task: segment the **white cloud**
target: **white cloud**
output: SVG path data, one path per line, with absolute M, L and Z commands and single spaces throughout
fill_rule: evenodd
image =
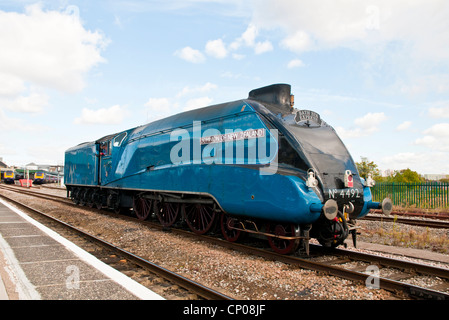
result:
M 354 120 L 355 127 L 353 127 L 348 129 L 340 126 L 335 128 L 339 135 L 342 139 L 353 138 L 357 138 L 372 134 L 379 130 L 379 125 L 387 119 L 387 118 L 383 112 L 378 113 L 369 113 L 362 117 L 358 118 Z
M 184 87 L 176 96 L 179 97 L 181 97 L 188 94 L 205 93 L 217 88 L 217 85 L 207 82 L 207 83 L 201 86 L 193 87 L 193 88 L 189 86 Z
M 242 46 L 253 49 L 255 54 L 259 55 L 273 50 L 273 46 L 271 42 L 267 40 L 263 41 L 255 41 L 259 33 L 257 27 L 254 25 L 250 24 L 241 36 L 228 45 L 221 39 L 211 40 L 206 43 L 204 53 L 218 59 L 223 59 L 227 57 L 231 51 L 235 51 L 241 48 Z M 188 46 L 175 52 L 175 56 L 176 56 L 189 62 L 196 63 L 203 63 L 206 59 L 205 55 L 199 50 L 194 49 Z M 242 60 L 246 56 L 243 54 L 234 52 L 230 55 L 236 60 Z
M 302 60 L 298 59 L 294 59 L 292 60 L 288 63 L 287 67 L 291 69 L 292 68 L 302 67 L 305 66 L 305 65 Z
M 273 47 L 270 41 L 266 41 L 262 42 L 257 42 L 255 45 L 254 50 L 256 54 L 260 54 L 274 50 L 273 49 Z
M 199 98 L 191 99 L 187 101 L 184 108 L 183 107 L 183 111 L 187 111 L 203 107 L 205 107 L 211 104 L 213 100 L 214 99 L 212 99 L 208 97 L 201 97 Z
M 221 77 L 225 78 L 234 79 L 238 79 L 242 78 L 242 74 L 236 74 L 232 72 L 228 71 L 221 73 Z
M 170 108 L 171 104 L 168 98 L 150 98 L 148 102 L 144 105 L 147 107 L 147 110 L 155 112 L 159 112 L 162 110 L 166 110 Z
M 8 97 L 14 97 L 19 95 L 26 88 L 23 81 L 20 77 L 12 75 L 8 75 L 3 73 L 0 73 L 0 98 L 1 96 Z
M 286 37 L 286 38 L 281 41 L 281 46 L 289 50 L 297 53 L 301 53 L 305 51 L 310 50 L 312 47 L 312 42 L 309 36 L 306 32 L 300 30 L 295 33 Z
M 430 107 L 428 112 L 431 117 L 440 119 L 441 118 L 449 118 L 449 102 L 444 102 L 442 107 Z
M 44 11 L 41 6 L 37 4 L 26 7 L 25 13 L 8 12 L 0 11 L 0 30 L 8 30 L 0 33 L 0 72 L 2 76 L 14 79 L 15 83 L 10 90 L 16 93 L 18 88 L 23 86 L 23 82 L 30 82 L 34 85 L 53 88 L 68 92 L 80 91 L 85 85 L 83 77 L 93 66 L 105 61 L 100 52 L 107 42 L 102 34 L 97 31 L 93 32 L 85 29 L 77 15 L 56 11 Z
M 403 131 L 407 129 L 411 126 L 412 122 L 410 121 L 405 121 L 396 127 L 396 131 Z
M 255 36 L 265 31 L 280 30 L 285 34 L 280 42 L 281 47 L 296 53 L 344 48 L 360 53 L 366 76 L 369 81 L 379 80 L 382 85 L 387 74 L 392 89 L 405 95 L 432 92 L 449 92 L 449 78 L 444 71 L 448 66 L 449 44 L 449 7 L 445 0 L 417 1 L 399 0 L 395 1 L 381 0 L 337 1 L 333 0 L 311 1 L 283 0 L 261 0 L 252 2 L 252 18 L 249 24 L 247 38 L 255 44 Z
M 259 33 L 258 28 L 253 24 L 249 24 L 246 30 L 242 34 L 242 35 L 229 45 L 230 50 L 237 50 L 243 45 L 254 49 L 255 54 L 261 54 L 273 50 L 273 46 L 271 42 L 267 40 L 261 41 L 256 42 L 256 39 Z M 242 59 L 244 56 L 240 54 L 236 54 L 238 55 L 234 55 L 234 58 L 238 60 Z
M 101 108 L 96 110 L 85 108 L 82 109 L 82 113 L 81 117 L 75 119 L 74 122 L 76 124 L 101 124 L 105 125 L 114 124 L 120 124 L 127 115 L 128 113 L 127 108 L 119 105 L 115 105 L 108 108 Z
M 399 170 L 409 168 L 421 174 L 440 174 L 449 172 L 449 162 L 447 161 L 448 153 L 446 152 L 405 152 L 383 157 L 379 162 L 379 166 L 383 168 L 387 168 L 395 170 Z
M 428 129 L 423 132 L 424 136 L 415 140 L 415 144 L 425 146 L 434 150 L 445 151 L 449 151 L 449 123 L 440 123 L 434 125 Z
M 241 54 L 233 53 L 232 56 L 235 60 L 241 60 L 245 58 L 245 55 Z
M 146 109 L 147 121 L 153 121 L 164 118 L 177 113 L 192 110 L 210 105 L 213 100 L 207 96 L 192 98 L 199 94 L 204 94 L 212 90 L 215 90 L 218 86 L 212 83 L 208 82 L 203 85 L 197 86 L 186 86 L 173 98 L 150 98 L 145 105 Z
M 212 40 L 207 42 L 205 48 L 206 53 L 216 58 L 221 59 L 225 58 L 228 54 L 227 50 L 224 43 L 223 43 L 222 39 L 218 39 L 216 40 Z
M 198 50 L 194 49 L 189 46 L 183 48 L 180 50 L 175 51 L 175 55 L 184 60 L 193 63 L 201 63 L 205 61 L 205 58 L 203 54 Z
M 8 101 L 4 104 L 8 107 L 7 108 L 16 112 L 33 113 L 38 113 L 43 111 L 43 110 L 48 104 L 49 97 L 45 94 L 37 93 L 32 93 L 28 96 L 20 96 L 14 99 Z
M 368 133 L 372 133 L 378 130 L 378 126 L 387 119 L 383 111 L 379 113 L 369 113 L 364 116 L 360 118 L 355 119 L 354 123 L 358 126 L 362 128 L 362 130 Z
M 448 138 L 447 142 L 448 140 L 449 142 L 449 123 L 441 123 L 433 125 L 431 128 L 430 128 L 424 131 L 425 134 L 428 134 L 437 137 L 444 138 Z
M 44 124 L 40 123 L 28 123 L 21 118 L 13 118 L 6 115 L 4 111 L 0 108 L 0 141 L 4 141 L 10 143 L 11 143 L 11 132 L 15 131 L 23 133 L 24 132 L 29 132 L 34 134 L 47 131 L 48 127 Z M 12 149 L 17 148 L 17 145 L 9 147 Z
M 174 110 L 172 110 L 177 108 L 177 104 L 173 104 L 168 98 L 150 98 L 146 104 L 145 104 L 147 115 L 147 122 L 149 121 L 153 121 L 161 119 L 173 114 Z
M 238 38 L 237 42 L 242 41 L 243 41 L 246 46 L 254 46 L 256 37 L 257 37 L 258 33 L 257 27 L 255 25 L 251 24 L 250 24 L 245 31 L 241 36 L 240 41 Z
M 361 136 L 361 132 L 363 131 L 359 128 L 348 129 L 344 127 L 339 126 L 335 128 L 340 138 L 344 140 L 346 139 L 353 138 L 357 138 Z

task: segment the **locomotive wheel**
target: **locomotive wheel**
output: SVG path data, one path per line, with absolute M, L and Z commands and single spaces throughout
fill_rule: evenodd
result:
M 276 252 L 280 254 L 288 254 L 294 252 L 298 247 L 301 239 L 283 239 L 275 237 L 268 237 L 268 241 L 272 249 Z M 294 224 L 290 224 L 286 223 L 282 224 L 276 224 L 272 223 L 267 225 L 267 233 L 273 234 L 279 236 L 283 236 L 290 237 L 299 236 L 299 231 Z
M 223 213 L 220 220 L 221 230 L 224 237 L 227 241 L 234 242 L 238 241 L 242 232 L 239 230 L 232 229 L 232 227 L 234 227 L 236 220 L 236 219 L 228 215 Z
M 332 220 L 324 220 L 324 223 L 320 224 L 320 230 L 319 234 L 317 238 L 319 242 L 322 246 L 331 248 L 335 248 L 344 243 L 345 240 L 349 234 L 349 231 L 347 223 L 342 212 L 338 211 L 337 217 Z
M 141 198 L 142 197 L 135 196 L 133 199 L 133 209 L 138 219 L 142 220 L 146 220 L 152 212 L 153 210 L 153 200 Z
M 75 189 L 71 190 L 71 198 L 74 204 L 78 205 L 79 203 L 79 189 L 77 188 L 73 188 Z
M 169 227 L 173 225 L 177 220 L 179 215 L 180 208 L 180 204 L 171 202 L 161 202 L 163 203 L 157 202 L 156 205 L 157 211 L 156 209 L 156 214 L 161 224 L 165 227 Z
M 216 217 L 216 213 L 213 205 L 201 204 L 185 204 L 182 206 L 183 210 L 183 215 L 185 218 L 187 224 L 192 231 L 197 234 L 204 234 L 210 230 L 214 223 Z
M 95 207 L 94 206 L 93 193 L 94 192 L 90 190 L 86 190 L 86 206 L 87 206 L 91 208 Z
M 87 190 L 81 189 L 79 193 L 79 205 L 84 206 L 85 206 L 87 202 L 86 200 L 86 196 Z
M 99 191 L 94 191 L 94 194 L 92 196 L 92 200 L 94 204 L 94 205 L 98 210 L 102 209 L 102 197 Z

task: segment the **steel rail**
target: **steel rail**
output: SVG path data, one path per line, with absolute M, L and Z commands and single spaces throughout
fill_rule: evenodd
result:
M 376 221 L 395 222 L 403 224 L 407 224 L 417 226 L 421 226 L 433 228 L 438 228 L 449 229 L 449 222 L 442 221 L 436 220 L 424 220 L 405 218 L 389 216 L 372 216 L 368 215 L 360 219 L 361 221 L 365 220 Z
M 206 235 L 198 235 L 186 230 L 173 228 L 169 229 L 174 233 L 202 239 L 211 243 L 234 250 L 244 252 L 270 260 L 279 261 L 300 268 L 311 270 L 338 277 L 358 282 L 366 283 L 367 279 L 372 276 L 365 273 L 323 263 L 312 261 L 294 256 L 284 255 L 234 242 L 230 242 L 222 239 Z M 396 293 L 404 293 L 410 297 L 426 299 L 443 300 L 449 300 L 449 293 L 442 292 L 386 278 L 382 277 L 378 277 L 379 283 L 379 288 Z M 377 260 L 394 267 L 395 263 L 397 268 L 406 269 L 411 269 L 428 274 L 434 275 L 432 269 L 438 269 L 438 275 L 447 278 L 449 273 L 444 269 L 386 257 L 381 257 Z M 375 259 L 376 256 L 362 253 L 354 253 L 353 258 L 363 261 L 371 260 L 374 263 L 378 263 Z M 144 223 L 160 229 L 165 229 L 160 224 L 144 221 Z M 339 254 L 343 252 L 339 249 L 334 253 Z
M 415 262 L 408 261 L 404 261 L 399 259 L 377 255 L 376 254 L 364 253 L 346 249 L 339 248 L 335 248 L 331 250 L 333 251 L 328 251 L 329 253 L 341 256 L 346 256 L 350 258 L 371 263 L 375 263 L 380 265 L 385 266 L 396 268 L 413 270 L 418 273 L 434 276 L 442 278 L 449 280 L 449 269 L 429 265 Z M 316 245 L 310 245 L 314 250 L 327 251 L 326 249 L 320 246 Z
M 413 217 L 424 218 L 442 220 L 449 220 L 449 214 L 444 212 L 440 213 L 435 213 L 415 212 L 408 212 L 396 211 L 392 211 L 389 216 L 402 216 Z M 369 213 L 368 215 L 375 214 L 382 214 L 381 210 L 376 209 L 372 209 Z
M 108 249 L 119 252 L 120 255 L 140 266 L 190 291 L 208 300 L 232 300 L 232 298 L 192 280 L 168 270 L 132 253 L 120 248 L 115 245 L 83 231 L 82 230 L 63 221 L 46 214 L 38 210 L 19 202 L 4 195 L 0 195 L 1 197 L 27 210 L 29 210 L 35 213 L 61 225 L 95 242 Z
M 220 239 L 209 237 L 208 239 L 216 244 L 239 250 L 271 260 L 279 261 L 285 263 L 301 268 L 303 268 L 346 279 L 364 283 L 372 276 L 361 272 L 347 269 L 340 267 L 334 266 L 297 257 L 279 254 L 265 250 L 246 246 L 241 244 L 228 242 Z M 449 293 L 440 292 L 438 291 L 382 277 L 378 277 L 379 283 L 379 288 L 396 293 L 402 292 L 412 297 L 427 299 L 444 300 L 449 300 Z M 407 268 L 406 265 L 410 266 L 411 265 L 407 262 L 402 261 L 402 268 Z

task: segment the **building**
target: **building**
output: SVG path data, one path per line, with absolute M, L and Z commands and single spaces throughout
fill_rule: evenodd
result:
M 423 174 L 423 176 L 426 180 L 431 181 L 438 181 L 442 179 L 449 179 L 449 175 L 445 174 Z

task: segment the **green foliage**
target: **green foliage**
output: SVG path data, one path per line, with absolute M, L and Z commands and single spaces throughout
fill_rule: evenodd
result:
M 417 183 L 425 181 L 425 179 L 415 171 L 410 170 L 412 169 L 407 168 L 407 169 L 396 171 L 394 175 L 388 182 L 393 182 L 412 183 Z
M 390 182 L 413 183 L 418 183 L 426 180 L 418 173 L 408 168 L 403 170 L 395 171 L 394 175 L 389 177 L 382 177 L 378 168 L 377 164 L 365 157 L 361 157 L 361 161 L 356 163 L 357 168 L 359 172 L 360 176 L 366 179 L 369 173 L 371 173 L 373 179 L 377 182 Z
M 367 178 L 369 173 L 371 173 L 373 179 L 377 181 L 380 177 L 381 179 L 380 172 L 378 168 L 378 167 L 373 161 L 369 161 L 367 157 L 361 157 L 361 162 L 356 162 L 356 164 L 360 177 Z

